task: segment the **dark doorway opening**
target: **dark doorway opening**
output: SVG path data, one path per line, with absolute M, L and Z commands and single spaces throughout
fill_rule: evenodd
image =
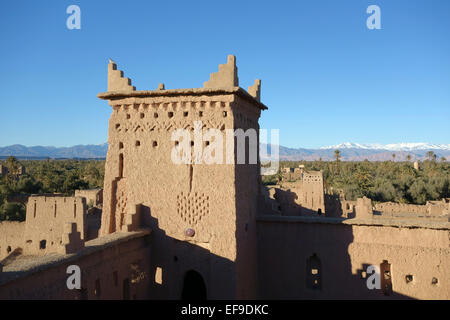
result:
M 184 278 L 182 293 L 182 300 L 206 300 L 207 296 L 206 287 L 202 276 L 197 272 L 193 270 L 189 270 L 186 274 Z

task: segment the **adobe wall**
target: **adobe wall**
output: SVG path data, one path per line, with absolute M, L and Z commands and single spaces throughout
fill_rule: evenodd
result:
M 302 178 L 302 174 L 304 170 L 302 170 L 299 168 L 283 168 L 282 171 L 282 180 L 285 181 L 294 181 L 298 180 Z
M 19 248 L 23 248 L 24 244 L 23 238 L 25 229 L 25 222 L 8 221 L 0 222 L 0 261 L 3 259 L 16 249 Z
M 164 269 L 165 285 L 158 289 L 160 298 L 176 296 L 183 274 L 180 270 L 191 268 L 201 273 L 208 287 L 208 298 L 244 298 L 254 295 L 255 289 L 249 290 L 245 288 L 255 287 L 255 273 L 251 269 L 256 259 L 254 252 L 256 233 L 255 217 L 259 190 L 254 187 L 259 185 L 259 163 L 251 165 L 227 164 L 225 129 L 248 128 L 259 129 L 258 122 L 261 109 L 266 108 L 255 98 L 236 85 L 236 73 L 234 57 L 228 56 L 228 64 L 219 66 L 219 72 L 211 75 L 210 81 L 206 82 L 204 88 L 165 90 L 163 86 L 154 91 L 134 91 L 130 86 L 126 94 L 122 91 L 112 92 L 114 85 L 110 85 L 109 92 L 98 95 L 104 99 L 108 99 L 113 110 L 109 123 L 108 142 L 109 146 L 105 168 L 104 200 L 100 236 L 126 229 L 127 217 L 134 213 L 137 204 L 142 208 L 141 217 L 143 225 L 156 231 L 152 261 L 152 267 Z M 182 138 L 172 142 L 172 132 L 177 129 L 186 129 L 193 134 L 195 121 L 202 121 L 202 134 L 207 129 L 216 129 L 223 137 L 222 146 L 224 151 L 222 164 L 175 164 L 170 156 L 175 146 L 183 143 Z M 210 144 L 221 142 L 204 136 L 203 141 L 194 141 L 192 156 L 197 152 L 196 146 L 205 148 Z M 182 247 L 205 260 L 201 263 L 188 258 L 180 259 L 184 254 Z M 236 159 L 235 142 L 232 138 L 231 158 Z M 214 265 L 215 275 L 220 274 L 219 278 L 212 278 L 209 267 Z M 222 72 L 228 74 L 230 82 L 224 81 Z M 251 92 L 258 96 L 260 90 L 251 87 Z M 187 229 L 192 229 L 196 232 L 192 236 L 186 233 Z M 173 252 L 177 252 L 178 261 L 175 265 Z M 202 248 L 199 253 L 194 247 Z
M 122 229 L 125 217 L 134 205 L 141 203 L 144 209 L 142 218 L 144 225 L 164 230 L 165 236 L 195 244 L 207 244 L 212 256 L 217 256 L 234 262 L 237 258 L 237 249 L 236 228 L 243 233 L 246 225 L 255 232 L 255 224 L 250 220 L 255 218 L 256 198 L 248 184 L 256 185 L 258 176 L 257 165 L 252 168 L 232 164 L 213 165 L 201 164 L 185 165 L 175 165 L 171 159 L 171 151 L 175 143 L 171 139 L 172 128 L 193 128 L 193 120 L 201 120 L 209 128 L 223 129 L 235 127 L 233 111 L 244 107 L 236 101 L 234 95 L 198 96 L 190 96 L 137 99 L 131 106 L 127 104 L 114 105 L 110 122 L 109 147 L 105 169 L 104 201 L 101 234 Z M 220 297 L 234 297 L 238 288 L 226 287 L 241 283 L 231 278 L 229 282 L 222 284 L 217 293 L 211 287 L 211 294 Z M 195 237 L 189 237 L 184 233 L 189 227 L 195 230 Z M 156 251 L 167 252 L 168 247 L 162 247 Z M 237 177 L 241 178 L 240 189 L 236 184 Z M 173 258 L 161 258 L 169 261 Z M 169 279 L 175 282 L 181 279 Z M 165 260 L 162 264 L 170 263 Z M 157 121 L 154 114 L 158 114 Z
M 58 255 L 51 257 L 42 257 L 37 260 L 31 261 L 24 258 L 3 267 L 3 271 L 0 275 L 0 299 L 55 299 L 59 300 L 64 299 L 147 299 L 151 298 L 149 288 L 155 276 L 150 273 L 150 248 L 147 234 L 141 234 L 128 236 L 122 234 L 86 242 L 86 248 L 74 255 Z M 81 270 L 81 290 L 68 290 L 66 283 L 69 276 L 66 271 L 69 265 L 78 265 Z M 14 280 L 14 274 L 23 274 L 20 278 Z
M 31 196 L 27 204 L 25 228 L 23 236 L 24 244 L 23 248 L 25 254 L 36 254 L 43 255 L 52 252 L 58 251 L 63 242 L 64 229 L 66 223 L 76 223 L 77 227 L 77 231 L 81 233 L 81 239 L 86 239 L 86 225 L 87 221 L 86 216 L 86 199 L 79 197 L 40 196 Z
M 302 187 L 303 191 L 300 195 L 300 200 L 303 207 L 311 210 L 316 212 L 325 213 L 324 196 L 324 189 L 322 172 L 304 172 L 302 178 Z
M 87 205 L 91 204 L 94 206 L 101 206 L 103 201 L 103 189 L 91 189 L 87 190 L 75 190 L 75 197 L 82 197 L 86 198 L 86 203 Z
M 280 187 L 276 189 L 274 197 L 278 202 L 281 208 L 282 215 L 309 215 L 324 214 L 326 213 L 325 206 L 325 202 L 322 172 L 303 172 L 300 180 L 292 182 L 284 181 L 280 184 Z
M 302 299 L 306 298 L 335 299 L 403 299 L 412 297 L 419 299 L 449 299 L 450 267 L 449 229 L 448 224 L 441 229 L 435 229 L 420 227 L 400 227 L 357 224 L 357 219 L 347 220 L 346 224 L 338 219 L 324 218 L 308 219 L 308 217 L 270 217 L 270 219 L 261 218 L 258 222 L 259 291 L 261 299 Z M 386 297 L 380 290 L 368 290 L 366 284 L 367 278 L 362 278 L 368 265 L 380 265 L 385 259 L 391 264 L 392 294 Z M 311 277 L 319 282 L 320 289 L 310 285 Z M 315 275 L 312 275 L 311 260 L 315 263 Z M 408 283 L 405 278 L 412 274 L 412 281 Z M 433 284 L 433 278 L 437 278 L 437 284 Z M 321 219 L 321 223 L 316 220 Z
M 438 216 L 443 215 L 448 213 L 449 203 L 444 199 L 440 201 L 429 201 L 424 205 L 405 204 L 389 202 L 377 203 L 375 206 L 374 210 L 381 212 L 385 214 L 390 214 L 409 213 L 422 215 L 427 216 Z

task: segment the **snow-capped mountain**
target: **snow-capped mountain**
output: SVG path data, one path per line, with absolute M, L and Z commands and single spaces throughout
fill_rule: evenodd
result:
M 356 143 L 346 142 L 340 144 L 324 147 L 318 148 L 323 150 L 332 149 L 355 149 L 378 150 L 401 151 L 429 150 L 450 150 L 450 144 L 436 144 L 420 142 L 416 143 L 405 143 L 381 144 L 362 144 Z
M 350 143 L 345 143 L 317 149 L 291 148 L 279 146 L 279 154 L 280 160 L 315 160 L 334 161 L 335 157 L 334 150 L 340 150 L 341 161 L 362 161 L 366 159 L 370 161 L 405 161 L 407 159 L 414 161 L 428 159 L 427 151 L 433 151 L 439 160 L 446 159 L 450 159 L 450 144 L 411 143 L 383 144 L 366 144 Z M 99 145 L 81 145 L 60 148 L 56 147 L 42 146 L 27 147 L 22 145 L 15 145 L 4 147 L 0 147 L 0 160 L 12 155 L 22 159 L 44 159 L 48 157 L 53 158 L 72 158 L 91 159 L 95 158 L 100 159 L 105 158 L 108 148 L 107 143 Z M 263 149 L 270 153 L 271 146 L 261 144 L 261 160 L 268 160 L 267 156 Z M 395 152 L 395 160 L 393 156 Z

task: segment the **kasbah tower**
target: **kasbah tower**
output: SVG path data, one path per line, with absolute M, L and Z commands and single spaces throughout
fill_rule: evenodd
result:
M 208 299 L 247 299 L 257 297 L 256 238 L 256 224 L 257 206 L 260 195 L 260 176 L 259 149 L 257 142 L 257 161 L 253 164 L 248 163 L 249 139 L 245 138 L 245 145 L 247 153 L 245 164 L 236 164 L 237 152 L 237 137 L 231 140 L 231 149 L 225 133 L 226 129 L 254 129 L 259 133 L 258 120 L 262 111 L 268 108 L 260 102 L 260 79 L 246 91 L 239 86 L 235 55 L 229 55 L 226 64 L 219 65 L 219 71 L 210 75 L 209 81 L 205 82 L 203 88 L 185 89 L 166 89 L 161 83 L 156 91 L 137 91 L 112 60 L 108 66 L 108 91 L 97 96 L 102 99 L 107 100 L 112 109 L 109 125 L 108 141 L 109 145 L 105 168 L 104 197 L 100 236 L 120 231 L 132 231 L 140 227 L 151 228 L 152 235 L 151 269 L 161 285 L 153 289 L 152 296 L 163 299 L 184 296 L 182 285 L 190 273 L 193 282 L 201 275 L 208 290 Z M 192 159 L 200 142 L 204 150 L 213 143 L 223 143 L 223 164 L 189 163 L 176 164 L 172 158 L 173 149 L 183 143 L 182 138 L 174 141 L 171 134 L 177 129 L 184 129 L 191 132 Z M 194 140 L 194 128 L 200 121 L 203 134 L 208 129 L 216 129 L 223 133 L 223 141 L 203 135 L 202 141 Z M 231 156 L 234 160 L 232 164 L 227 163 L 226 158 Z

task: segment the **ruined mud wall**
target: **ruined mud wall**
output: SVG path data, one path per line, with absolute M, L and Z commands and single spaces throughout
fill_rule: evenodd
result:
M 0 222 L 0 260 L 4 259 L 8 255 L 16 249 L 19 248 L 23 248 L 24 242 L 23 240 L 25 228 L 25 222 L 2 221 L 4 222 Z
M 440 201 L 429 201 L 424 205 L 405 204 L 389 202 L 379 203 L 376 204 L 374 210 L 381 212 L 385 214 L 401 214 L 410 213 L 419 215 L 430 216 L 437 216 L 444 215 L 449 213 L 449 204 L 445 199 Z
M 86 210 L 86 202 L 85 198 L 77 197 L 33 196 L 29 198 L 26 210 L 26 218 L 25 229 L 23 238 L 24 242 L 24 252 L 27 254 L 44 254 L 57 251 L 59 246 L 63 243 L 64 225 L 72 222 L 77 224 L 77 231 L 81 233 L 81 239 L 85 239 L 87 227 Z
M 75 190 L 75 197 L 85 197 L 86 199 L 86 204 L 89 205 L 97 206 L 101 206 L 103 201 L 103 190 L 101 189 L 92 189 L 88 190 Z

